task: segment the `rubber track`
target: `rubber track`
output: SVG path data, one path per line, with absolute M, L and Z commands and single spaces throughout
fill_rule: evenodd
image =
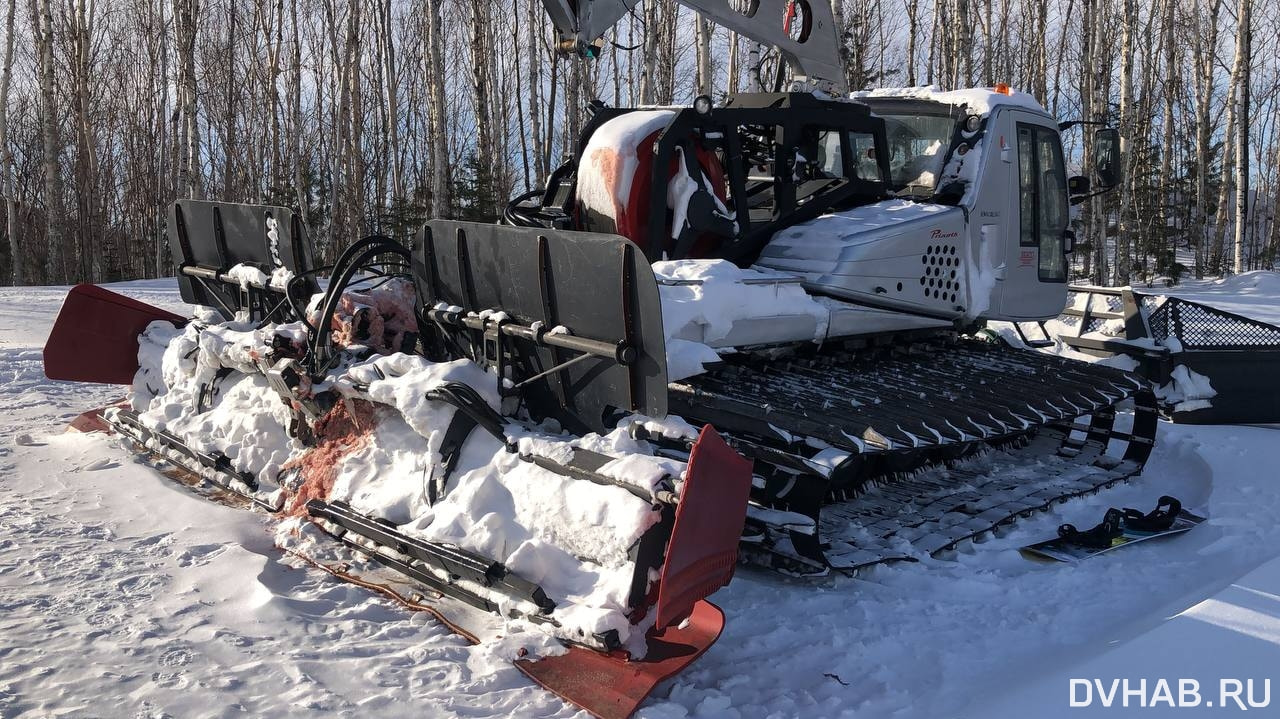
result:
M 881 351 L 831 353 L 805 359 L 765 362 L 747 356 L 714 372 L 671 385 L 672 411 L 692 420 L 714 414 L 736 426 L 729 429 L 782 437 L 768 425 L 794 435 L 815 437 L 850 452 L 866 451 L 867 437 L 878 435 L 890 441 L 886 449 L 931 447 L 1010 435 L 1050 421 L 1068 419 L 1115 404 L 1145 387 L 1144 381 L 1130 373 L 979 340 L 966 339 L 949 342 L 938 341 Z
M 1154 399 L 1146 382 L 1132 373 L 976 339 L 946 338 L 900 347 L 831 352 L 785 361 L 761 361 L 746 354 L 716 371 L 672 385 L 672 411 L 696 422 L 711 422 L 748 445 L 762 445 L 803 459 L 818 451 L 805 438 L 814 438 L 856 456 L 850 470 L 827 477 L 817 473 L 774 472 L 790 478 L 786 489 L 757 489 L 755 499 L 762 504 L 805 514 L 818 522 L 817 538 L 771 527 L 762 541 L 742 545 L 745 557 L 790 573 L 822 573 L 828 568 L 855 571 L 883 562 L 908 561 L 939 554 L 1065 499 L 1096 491 L 1139 474 L 1152 448 L 1157 423 Z M 1134 429 L 1118 433 L 1114 426 L 1116 404 L 1135 399 Z M 757 473 L 768 474 L 773 461 L 758 453 Z

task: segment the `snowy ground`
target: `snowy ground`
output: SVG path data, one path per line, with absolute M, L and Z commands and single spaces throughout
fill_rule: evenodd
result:
M 1098 496 L 1074 502 L 943 560 L 881 568 L 857 580 L 791 581 L 745 569 L 715 598 L 729 616 L 725 635 L 689 672 L 660 687 L 641 717 L 723 716 L 1016 717 L 1069 714 L 1069 677 L 1197 677 L 1216 688 L 1219 677 L 1280 678 L 1280 563 L 1266 564 L 1280 552 L 1280 490 L 1273 467 L 1280 465 L 1280 433 L 1269 428 L 1165 426 L 1156 452 L 1141 479 Z M 575 710 L 537 688 L 485 646 L 470 647 L 425 616 L 408 614 L 377 597 L 314 570 L 291 568 L 271 544 L 266 517 L 223 508 L 191 495 L 104 438 L 60 433 L 70 416 L 116 397 L 116 388 L 51 383 L 43 378 L 39 350 L 61 300 L 62 289 L 0 289 L 0 716 L 308 716 L 323 710 L 345 716 L 575 716 Z M 1015 547 L 1052 535 L 1059 522 L 1093 525 L 1107 506 L 1151 507 L 1166 492 L 1213 516 L 1210 523 L 1179 539 L 1144 544 L 1077 566 L 1037 564 L 1021 558 Z M 171 308 L 179 305 L 172 281 L 128 284 L 124 292 Z
M 1250 271 L 1223 279 L 1185 280 L 1173 288 L 1135 286 L 1138 292 L 1145 294 L 1169 296 L 1195 302 L 1270 324 L 1280 326 L 1280 273 L 1272 271 Z

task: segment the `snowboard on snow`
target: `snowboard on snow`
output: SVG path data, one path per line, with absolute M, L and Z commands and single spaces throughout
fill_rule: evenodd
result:
M 1206 517 L 1182 509 L 1168 528 L 1160 531 L 1141 531 L 1127 527 L 1117 536 L 1112 538 L 1108 546 L 1100 547 L 1090 547 L 1070 542 L 1060 537 L 1043 541 L 1022 547 L 1019 551 L 1029 559 L 1075 563 L 1143 541 L 1185 533 L 1205 521 Z

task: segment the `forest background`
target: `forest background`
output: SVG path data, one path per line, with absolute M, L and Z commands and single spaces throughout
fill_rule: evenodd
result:
M 598 60 L 563 56 L 538 0 L 0 0 L 0 284 L 47 284 L 110 281 L 172 275 L 173 263 L 164 234 L 165 207 L 181 197 L 278 204 L 298 208 L 324 262 L 364 233 L 406 237 L 427 217 L 494 220 L 509 197 L 538 186 L 571 147 L 594 99 L 612 105 L 685 104 L 701 93 L 717 98 L 773 79 L 774 54 L 668 0 L 645 0 L 608 37 Z M 1079 246 L 1072 259 L 1076 275 L 1098 283 L 1149 282 L 1275 267 L 1280 231 L 1280 0 L 832 0 L 851 88 L 934 85 L 947 89 L 1005 83 L 1034 95 L 1057 118 L 1107 121 L 1121 130 L 1128 172 L 1119 190 L 1084 205 L 1075 220 Z M 1070 158 L 1087 152 L 1085 133 L 1064 134 Z

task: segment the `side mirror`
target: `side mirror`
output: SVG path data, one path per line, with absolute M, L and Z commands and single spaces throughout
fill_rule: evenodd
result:
M 1093 159 L 1095 173 L 1100 190 L 1110 190 L 1119 184 L 1121 173 L 1120 140 L 1118 131 L 1112 127 L 1096 131 L 1094 138 Z
M 1090 190 L 1091 186 L 1090 179 L 1086 176 L 1077 175 L 1068 178 L 1068 190 L 1070 195 L 1080 195 L 1087 194 Z
M 1070 254 L 1074 252 L 1077 240 L 1076 233 L 1070 229 L 1066 229 L 1063 233 L 1063 247 L 1064 254 Z

